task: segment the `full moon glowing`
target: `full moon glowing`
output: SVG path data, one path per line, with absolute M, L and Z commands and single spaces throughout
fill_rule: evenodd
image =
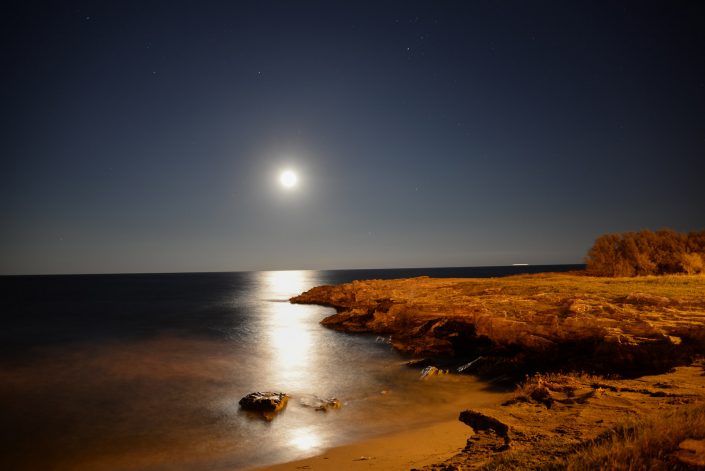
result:
M 285 170 L 279 175 L 279 180 L 281 184 L 284 188 L 290 189 L 296 186 L 298 182 L 298 177 L 296 173 L 291 170 Z

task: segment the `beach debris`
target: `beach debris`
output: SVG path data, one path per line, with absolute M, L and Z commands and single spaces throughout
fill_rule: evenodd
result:
M 421 371 L 420 378 L 421 379 L 425 380 L 433 376 L 436 376 L 448 374 L 448 370 L 446 370 L 440 369 L 434 366 L 428 366 Z
M 324 399 L 314 395 L 308 395 L 300 398 L 300 402 L 302 406 L 307 407 L 313 408 L 317 411 L 326 412 L 330 409 L 338 409 L 342 407 L 342 402 L 338 399 L 334 397 L 326 399 Z
M 287 394 L 280 392 L 253 392 L 243 397 L 239 402 L 240 407 L 245 410 L 257 412 L 270 413 L 276 413 L 282 410 L 287 404 L 289 397 Z
M 373 457 L 365 456 L 361 456 L 357 458 L 352 459 L 354 460 L 352 461 L 367 461 L 371 459 L 373 459 Z
M 473 364 L 474 364 L 480 360 L 484 359 L 482 358 L 484 357 L 480 356 L 474 360 L 463 365 L 457 368 L 457 372 L 460 373 L 473 366 Z

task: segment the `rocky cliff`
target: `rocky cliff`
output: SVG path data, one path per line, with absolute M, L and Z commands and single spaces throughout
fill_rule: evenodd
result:
M 348 284 L 316 287 L 290 300 L 294 303 L 318 304 L 334 307 L 337 313 L 321 321 L 324 326 L 347 332 L 368 332 L 388 336 L 395 349 L 414 357 L 453 357 L 458 364 L 473 361 L 465 366 L 466 372 L 487 375 L 505 374 L 513 377 L 534 371 L 561 370 L 579 370 L 597 373 L 615 373 L 630 376 L 665 371 L 674 366 L 687 363 L 705 346 L 705 276 L 672 276 L 629 278 L 595 278 L 575 273 L 529 275 L 490 279 L 435 279 L 424 277 L 410 279 L 354 281 Z

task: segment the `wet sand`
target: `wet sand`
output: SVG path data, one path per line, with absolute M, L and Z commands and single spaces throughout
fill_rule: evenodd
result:
M 459 453 L 465 446 L 467 440 L 473 433 L 471 428 L 457 420 L 448 420 L 442 422 L 364 440 L 347 445 L 332 448 L 318 455 L 295 461 L 254 469 L 258 471 L 317 470 L 325 471 L 374 469 L 383 470 L 419 468 L 431 464 L 441 462 Z

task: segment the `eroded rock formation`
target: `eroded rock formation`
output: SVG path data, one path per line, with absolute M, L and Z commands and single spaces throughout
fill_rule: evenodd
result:
M 433 279 L 426 277 L 409 279 L 356 281 L 347 284 L 316 287 L 290 300 L 294 303 L 318 304 L 334 307 L 337 312 L 321 321 L 324 326 L 347 332 L 369 332 L 390 336 L 394 348 L 413 357 L 432 356 L 450 356 L 466 360 L 464 372 L 485 375 L 521 376 L 527 372 L 569 369 L 634 376 L 665 371 L 674 366 L 688 363 L 694 353 L 701 352 L 705 343 L 705 277 L 652 277 L 620 279 L 594 278 L 578 274 L 541 274 L 492 279 Z

